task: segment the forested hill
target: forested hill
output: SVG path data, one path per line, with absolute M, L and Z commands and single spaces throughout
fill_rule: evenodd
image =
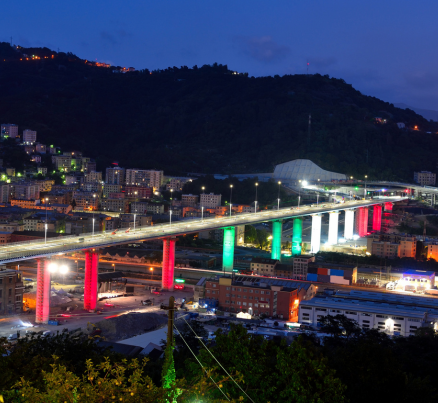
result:
M 403 110 L 375 98 L 363 95 L 342 80 L 318 75 L 292 75 L 254 78 L 244 74 L 235 74 L 225 66 L 216 64 L 200 67 L 174 67 L 158 71 L 145 70 L 125 73 L 114 72 L 118 67 L 99 67 L 71 54 L 53 52 L 46 48 L 12 48 L 6 43 L 0 43 L 0 116 L 2 122 L 19 124 L 19 130 L 30 128 L 38 131 L 39 140 L 47 144 L 55 144 L 67 149 L 81 150 L 88 156 L 96 158 L 101 169 L 115 159 L 123 166 L 143 168 L 160 168 L 175 174 L 187 172 L 228 173 L 261 172 L 271 171 L 276 164 L 298 158 L 308 158 L 326 169 L 358 176 L 366 174 L 370 177 L 412 180 L 414 170 L 436 170 L 438 139 L 438 124 L 429 122 L 410 110 Z M 407 129 L 418 125 L 418 131 L 397 129 L 397 122 L 405 122 Z M 376 122 L 376 116 L 386 120 L 385 124 Z M 312 121 L 310 134 L 308 130 L 309 113 Z

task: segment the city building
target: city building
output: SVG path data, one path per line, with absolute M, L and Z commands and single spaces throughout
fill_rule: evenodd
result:
M 101 210 L 106 211 L 112 212 L 127 213 L 129 212 L 129 204 L 128 200 L 124 199 L 118 199 L 104 198 L 101 202 Z
M 117 184 L 109 184 L 105 183 L 103 186 L 102 196 L 103 198 L 107 198 L 113 193 L 117 193 L 121 192 L 122 188 L 122 186 Z
M 26 129 L 26 130 L 23 131 L 22 144 L 28 145 L 32 145 L 35 143 L 36 143 L 37 136 L 37 132 L 35 131 Z
M 42 192 L 50 192 L 52 188 L 52 187 L 55 183 L 55 181 L 51 179 L 46 179 L 42 180 L 37 180 L 33 182 L 39 186 L 39 191 Z M 46 169 L 47 171 L 47 168 Z
M 109 168 L 106 168 L 106 174 L 105 183 L 107 184 L 120 185 L 124 185 L 125 183 L 125 169 L 117 166 Z
M 91 171 L 84 174 L 84 182 L 89 183 L 103 182 L 102 181 L 102 172 L 99 172 Z
M 211 279 L 206 279 L 205 286 L 205 298 L 216 299 L 219 303 L 219 309 L 231 312 L 244 312 L 256 316 L 264 315 L 296 322 L 298 319 L 299 308 L 300 302 L 311 298 L 316 292 L 316 288 L 311 283 L 286 280 L 257 278 L 252 276 L 238 276 L 234 278 L 226 277 L 222 277 Z
M 130 209 L 131 213 L 140 214 L 144 214 L 148 211 L 147 209 L 148 203 L 146 202 L 132 202 L 130 205 Z M 164 213 L 164 210 L 163 211 Z
M 414 181 L 419 184 L 423 186 L 435 186 L 436 184 L 436 174 L 428 171 L 422 171 L 420 172 L 414 172 Z
M 126 185 L 142 186 L 151 187 L 155 190 L 159 190 L 163 183 L 163 171 L 153 170 L 128 169 L 127 169 L 126 172 Z
M 72 197 L 75 203 L 75 209 L 78 210 L 94 210 L 94 211 L 98 210 L 99 203 L 99 199 L 98 195 L 94 192 L 93 192 L 74 191 Z
M 221 195 L 216 195 L 212 193 L 207 194 L 203 193 L 200 196 L 200 206 L 205 208 L 209 208 L 213 209 L 217 207 L 221 206 Z
M 9 124 L 1 124 L 1 137 L 4 138 L 14 138 L 19 137 L 18 134 L 18 127 L 17 125 L 8 123 Z
M 52 162 L 55 166 L 56 170 L 64 172 L 70 172 L 72 167 L 72 157 L 69 155 L 53 155 L 52 158 Z
M 390 294 L 378 292 L 358 291 L 354 290 L 348 291 L 338 291 L 333 295 L 318 295 L 311 299 L 301 303 L 299 309 L 299 322 L 319 327 L 319 322 L 324 316 L 341 314 L 355 321 L 364 329 L 377 329 L 390 335 L 410 336 L 414 334 L 420 327 L 432 327 L 436 330 L 438 323 L 438 299 L 419 296 Z
M 13 194 L 14 199 L 23 200 L 36 200 L 40 198 L 40 185 L 34 182 L 30 182 L 28 183 L 14 183 L 11 187 L 11 191 Z
M 9 201 L 10 197 L 9 185 L 7 184 L 0 184 L 0 202 L 2 203 L 6 203 Z
M 181 198 L 182 206 L 189 207 L 196 207 L 198 203 L 199 196 L 190 194 L 183 194 Z
M 0 271 L 0 314 L 4 315 L 11 314 L 18 314 L 22 313 L 23 303 L 23 298 L 24 286 L 21 272 L 14 270 L 2 268 Z
M 47 146 L 43 144 L 39 143 L 36 143 L 35 146 L 35 151 L 40 154 L 46 154 L 47 150 Z
M 92 172 L 92 171 L 96 171 L 96 166 L 97 168 L 96 162 L 91 160 L 86 161 L 85 162 L 83 158 L 82 164 L 82 168 L 85 173 Z
M 278 260 L 266 258 L 259 258 L 257 257 L 252 259 L 250 264 L 250 268 L 253 273 L 257 275 L 272 276 L 274 276 L 274 268 Z
M 307 279 L 308 268 L 310 263 L 315 262 L 315 256 L 313 255 L 302 255 L 294 257 L 293 262 L 293 278 L 303 280 Z
M 417 240 L 415 236 L 411 236 L 394 234 L 375 234 L 367 237 L 367 251 L 372 255 L 384 258 L 408 257 L 415 258 L 416 256 L 416 244 Z
M 125 188 L 125 193 L 127 198 L 142 199 L 148 199 L 152 197 L 153 193 L 153 188 L 150 187 L 126 185 Z
M 184 190 L 183 189 L 184 184 L 188 182 L 188 181 L 192 181 L 192 179 L 183 177 L 177 178 L 171 177 L 173 178 L 168 179 L 169 181 L 166 185 L 166 190 L 180 191 Z
M 164 214 L 164 206 L 163 204 L 153 203 L 147 203 L 146 209 L 148 213 L 159 215 L 157 214 Z

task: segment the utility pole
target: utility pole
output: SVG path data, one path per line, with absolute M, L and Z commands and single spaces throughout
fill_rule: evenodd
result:
M 173 329 L 174 321 L 174 313 L 175 309 L 174 304 L 175 299 L 172 295 L 169 299 L 169 303 L 168 307 L 163 304 L 160 305 L 160 309 L 167 310 L 168 312 L 168 322 L 167 341 L 167 345 L 165 351 L 165 355 L 163 367 L 162 372 L 162 384 L 164 389 L 170 389 L 173 385 L 176 379 L 175 369 L 174 364 L 173 356 L 174 344 Z

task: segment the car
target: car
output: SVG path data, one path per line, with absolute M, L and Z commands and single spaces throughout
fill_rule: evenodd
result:
M 174 284 L 174 289 L 177 290 L 182 290 L 184 289 L 184 285 L 180 284 L 176 284 L 175 286 Z
M 150 306 L 154 304 L 153 303 L 152 300 L 149 299 L 141 301 L 142 305 L 146 306 Z
M 162 295 L 162 293 L 161 292 L 157 290 L 153 290 L 152 293 L 156 295 Z
M 8 341 L 13 341 L 18 339 L 18 337 L 17 333 L 12 333 L 14 334 L 10 334 L 7 338 Z
M 42 333 L 42 337 L 50 337 L 52 334 L 52 332 L 50 331 L 45 331 Z

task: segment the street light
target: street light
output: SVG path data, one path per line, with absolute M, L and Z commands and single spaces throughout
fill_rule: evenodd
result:
M 172 224 L 171 219 L 172 214 L 172 210 L 170 207 L 169 211 L 170 223 L 170 228 L 171 226 L 171 222 Z
M 203 216 L 204 206 L 202 206 L 201 209 L 201 219 L 203 223 Z
M 153 278 L 153 272 L 154 268 L 152 267 L 151 266 L 149 270 L 151 271 L 151 281 Z
M 136 213 L 134 213 L 134 222 L 133 226 L 134 224 L 133 232 L 135 233 L 136 218 Z
M 115 273 L 115 264 L 114 263 L 112 264 L 113 270 Z
M 173 200 L 172 195 L 173 197 L 173 189 L 170 189 L 171 195 L 171 199 L 170 197 L 171 201 Z
M 279 188 L 278 189 L 278 211 L 279 209 L 280 199 L 280 195 L 281 181 L 278 181 Z
M 202 192 L 204 195 L 205 188 L 206 187 L 202 186 Z
M 230 184 L 230 218 L 232 214 L 232 192 L 233 186 L 234 185 Z
M 45 244 L 47 243 L 47 239 L 48 223 L 48 219 L 47 215 L 48 211 L 47 208 L 48 198 L 45 198 L 46 206 L 45 205 L 46 209 L 46 214 L 45 231 Z
M 367 175 L 365 175 L 365 183 L 364 196 L 366 200 L 367 190 Z
M 258 182 L 255 183 L 256 190 L 255 205 L 255 214 L 257 211 L 257 206 L 258 196 L 257 192 L 258 188 Z
M 77 265 L 77 275 L 78 273 L 78 260 L 75 260 L 75 261 Z
M 93 225 L 92 232 L 92 236 L 94 236 L 95 226 L 95 220 L 94 213 L 95 205 L 95 201 L 93 203 L 93 217 L 92 221 Z M 95 200 L 96 196 L 96 194 L 93 194 L 93 199 Z
M 319 198 L 319 194 L 317 191 L 317 208 L 318 206 Z

